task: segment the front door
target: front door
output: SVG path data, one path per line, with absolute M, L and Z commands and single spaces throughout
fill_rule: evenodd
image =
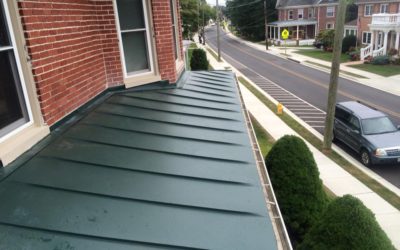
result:
M 14 131 L 26 124 L 30 121 L 29 109 L 27 106 L 27 99 L 25 87 L 23 84 L 23 80 L 18 59 L 18 52 L 16 48 L 10 18 L 8 12 L 7 0 L 0 0 L 0 141 Z

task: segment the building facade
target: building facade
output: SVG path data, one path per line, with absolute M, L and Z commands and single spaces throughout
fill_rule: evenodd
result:
M 0 69 L 1 73 L 0 86 L 0 159 L 2 165 L 6 165 L 49 133 L 49 128 L 78 108 L 109 88 L 117 86 L 131 87 L 158 81 L 176 82 L 184 68 L 179 7 L 179 0 L 138 0 L 134 1 L 118 0 L 48 0 L 14 1 L 0 0 Z
M 361 60 L 369 56 L 385 55 L 392 49 L 399 50 L 400 42 L 400 1 L 377 0 L 373 1 L 369 0 L 357 0 L 356 3 L 358 6 L 358 38 L 365 47 L 361 51 Z
M 276 7 L 278 11 L 278 21 L 269 24 L 269 38 L 280 40 L 281 38 L 281 29 L 288 29 L 289 33 L 289 39 L 297 40 L 306 39 L 314 39 L 319 31 L 327 29 L 334 29 L 336 15 L 338 3 L 336 0 L 303 0 L 299 1 L 295 0 L 278 0 Z

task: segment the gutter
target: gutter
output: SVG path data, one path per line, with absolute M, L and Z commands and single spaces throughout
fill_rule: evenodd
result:
M 277 242 L 277 246 L 279 250 L 293 250 L 289 236 L 287 232 L 285 224 L 274 192 L 272 184 L 267 171 L 266 170 L 266 166 L 263 158 L 261 152 L 259 145 L 257 141 L 253 126 L 250 119 L 250 115 L 246 107 L 238 84 L 236 74 L 235 76 L 235 80 L 241 102 L 242 108 L 243 113 L 245 118 L 249 136 L 252 143 L 253 150 L 254 156 L 256 160 L 257 168 L 262 186 L 264 196 L 268 211 L 276 238 Z

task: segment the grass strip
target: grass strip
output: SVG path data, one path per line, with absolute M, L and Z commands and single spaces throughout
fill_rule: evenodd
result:
M 387 77 L 400 74 L 400 65 L 394 65 L 390 64 L 386 65 L 382 65 L 364 64 L 359 64 L 357 65 L 349 65 L 349 67 L 352 67 L 357 69 L 366 71 L 372 73 L 377 74 L 382 76 Z
M 206 48 L 209 53 L 219 62 L 223 61 L 222 60 L 218 60 L 218 56 L 217 55 L 214 51 L 209 48 Z
M 366 77 L 361 75 L 355 74 L 354 73 L 342 70 L 340 70 L 341 73 L 351 76 L 358 78 L 369 79 Z M 331 69 L 331 67 L 325 65 L 310 61 L 306 60 L 305 62 L 321 67 L 328 69 Z
M 317 49 L 318 50 L 311 49 L 307 49 L 309 50 L 298 50 L 293 52 L 295 53 L 306 56 L 330 62 L 332 61 L 333 53 L 331 52 L 327 52 Z M 341 63 L 349 61 L 349 56 L 346 54 L 341 54 L 340 57 L 340 61 Z
M 341 167 L 352 175 L 372 190 L 397 209 L 400 210 L 400 197 L 390 190 L 385 187 L 353 165 L 335 151 L 327 152 L 322 151 L 322 141 L 317 137 L 309 131 L 288 114 L 285 113 L 279 116 L 287 125 L 295 131 L 307 141 L 336 163 Z M 277 109 L 276 105 L 266 97 L 246 80 L 242 77 L 238 77 L 239 81 L 261 101 L 266 106 L 275 113 Z

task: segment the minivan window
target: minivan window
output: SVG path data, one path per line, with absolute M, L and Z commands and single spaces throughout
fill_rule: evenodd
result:
M 349 121 L 349 125 L 353 130 L 357 130 L 360 131 L 360 126 L 358 118 L 352 115 Z
M 335 112 L 335 117 L 339 120 L 345 123 L 348 123 L 350 117 L 350 113 L 346 111 L 339 107 L 336 107 Z
M 377 134 L 388 133 L 397 131 L 397 129 L 388 117 L 384 116 L 384 117 L 373 118 L 367 119 L 363 119 L 361 123 L 362 123 L 362 127 L 364 132 L 364 134 L 368 135 Z

